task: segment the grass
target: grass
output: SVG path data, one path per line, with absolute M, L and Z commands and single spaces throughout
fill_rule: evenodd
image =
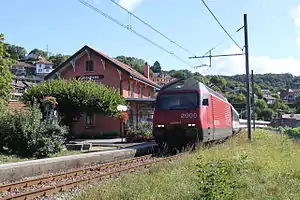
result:
M 222 144 L 209 148 L 203 148 L 196 152 L 177 160 L 171 164 L 166 163 L 151 167 L 150 170 L 143 173 L 125 175 L 116 180 L 110 180 L 94 188 L 85 190 L 74 197 L 75 200 L 100 199 L 178 199 L 182 200 L 187 199 L 203 199 L 203 191 L 208 195 L 221 195 L 227 192 L 230 196 L 225 199 L 300 199 L 300 144 L 284 135 L 273 134 L 265 130 L 258 130 L 253 133 L 252 142 L 247 142 L 247 134 L 244 132 Z M 202 166 L 209 162 L 214 163 L 220 162 L 222 160 L 232 161 L 232 166 L 227 165 L 220 167 L 218 173 L 214 171 L 217 168 L 205 168 L 201 178 L 205 177 L 205 184 L 213 183 L 214 191 L 210 193 L 203 189 L 204 185 L 200 183 L 199 170 L 198 164 L 202 163 Z M 242 172 L 238 174 L 233 169 L 237 169 L 236 161 L 240 159 L 242 155 L 246 155 L 245 168 Z M 235 183 L 234 189 L 231 188 L 233 192 L 229 193 L 228 183 Z M 226 183 L 220 181 L 224 175 Z M 211 196 L 206 196 L 206 199 L 215 199 Z
M 32 158 L 27 158 L 19 157 L 15 155 L 3 154 L 0 153 L 0 164 L 16 162 L 18 162 L 32 160 L 38 159 L 36 158 L 30 157 Z M 70 151 L 64 150 L 58 153 L 49 155 L 48 158 L 55 157 L 65 156 L 78 154 L 88 152 L 86 151 Z

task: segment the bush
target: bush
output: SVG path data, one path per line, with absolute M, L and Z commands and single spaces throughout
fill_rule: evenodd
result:
M 63 121 L 65 125 L 71 126 L 75 120 L 80 117 L 82 113 L 87 112 L 93 112 L 99 114 L 110 116 L 115 116 L 119 114 L 117 107 L 119 104 L 124 105 L 126 104 L 126 100 L 116 89 L 107 87 L 101 83 L 99 85 L 94 81 L 82 81 L 73 79 L 71 80 L 66 80 L 61 79 L 55 80 L 47 81 L 40 83 L 31 87 L 23 94 L 22 99 L 27 105 L 31 105 L 34 101 L 38 101 L 39 104 L 44 97 L 48 96 L 55 97 L 58 104 L 56 108 Z
M 200 179 L 200 197 L 206 199 L 234 199 L 235 192 L 235 188 L 239 187 L 241 183 L 239 181 L 238 177 L 244 173 L 247 166 L 245 161 L 247 157 L 245 154 L 236 160 L 221 160 L 211 161 L 207 163 L 200 162 L 197 166 L 201 169 L 197 172 Z
M 150 141 L 152 138 L 152 123 L 143 121 L 139 123 L 137 129 L 128 129 L 126 133 L 126 141 L 129 142 L 137 142 Z
M 8 111 L 3 112 L 0 117 L 0 128 L 2 131 L 0 135 L 1 140 L 0 143 L 0 148 L 3 152 L 4 147 L 8 149 L 6 150 L 10 153 L 16 154 L 20 156 L 27 157 L 35 156 L 36 157 L 44 157 L 61 151 L 62 145 L 64 142 L 64 137 L 68 132 L 68 128 L 64 126 L 61 126 L 56 118 L 52 117 L 47 121 L 42 121 L 42 114 L 40 111 L 38 106 L 35 104 L 27 110 L 19 111 L 15 110 L 14 112 Z
M 283 133 L 294 139 L 295 139 L 299 140 L 300 138 L 300 128 L 285 128 L 283 131 Z

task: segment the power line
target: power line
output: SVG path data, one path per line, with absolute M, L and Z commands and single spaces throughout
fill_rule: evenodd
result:
M 222 25 L 220 22 L 211 10 L 207 5 L 204 0 L 201 0 L 202 2 L 211 14 L 216 21 L 224 31 L 236 45 L 238 47 L 243 51 L 243 47 L 242 49 L 238 44 L 226 30 Z
M 109 0 L 113 3 L 130 14 L 132 16 L 133 16 L 145 25 L 147 26 L 159 34 L 163 37 L 168 40 L 172 43 L 174 44 L 185 51 L 194 56 L 196 56 L 195 54 L 190 51 L 186 48 L 181 45 L 180 45 L 176 42 L 168 37 L 167 36 L 156 29 L 148 23 L 137 16 L 122 6 L 114 0 Z M 200 60 L 199 61 L 202 63 Z
M 224 38 L 224 40 L 223 40 L 218 43 L 217 42 L 217 46 L 216 44 L 213 48 L 210 48 L 207 52 L 203 54 L 203 56 L 207 55 L 209 52 L 215 49 L 225 42 L 226 40 L 227 42 L 228 38 Z M 240 31 L 243 27 L 240 28 L 236 31 L 230 35 L 232 37 Z
M 202 55 L 204 56 L 199 56 L 189 57 L 192 58 L 210 58 L 210 62 L 209 67 L 211 67 L 211 62 L 212 62 L 211 58 L 214 57 L 232 56 L 237 55 L 244 55 L 242 54 L 234 54 L 222 55 L 218 55 L 212 56 L 211 54 L 212 50 L 214 50 L 215 49 L 229 39 L 227 38 L 226 38 L 212 48 L 208 49 L 210 50 L 208 51 L 207 52 Z M 230 35 L 232 36 L 234 35 L 244 28 L 244 26 L 240 28 L 232 34 Z M 208 54 L 209 52 L 209 56 L 205 56 Z
M 168 50 L 162 46 L 154 42 L 148 38 L 139 33 L 131 28 L 120 22 L 114 18 L 103 12 L 97 8 L 87 2 L 83 0 L 78 0 L 79 2 L 93 10 L 99 13 L 103 16 L 119 25 L 120 26 L 132 32 L 145 40 L 159 48 L 173 56 L 182 62 L 190 66 L 190 67 L 194 67 L 191 64 L 182 59 L 174 53 Z

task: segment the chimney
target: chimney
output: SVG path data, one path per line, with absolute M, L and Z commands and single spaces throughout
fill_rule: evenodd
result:
M 144 76 L 148 79 L 150 79 L 150 68 L 147 62 L 146 61 L 144 68 Z

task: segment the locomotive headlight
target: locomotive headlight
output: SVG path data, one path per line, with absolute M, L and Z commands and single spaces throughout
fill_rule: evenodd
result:
M 188 124 L 189 127 L 195 127 L 197 125 L 195 124 Z
M 156 127 L 160 127 L 160 128 L 165 126 L 163 125 L 156 125 Z

